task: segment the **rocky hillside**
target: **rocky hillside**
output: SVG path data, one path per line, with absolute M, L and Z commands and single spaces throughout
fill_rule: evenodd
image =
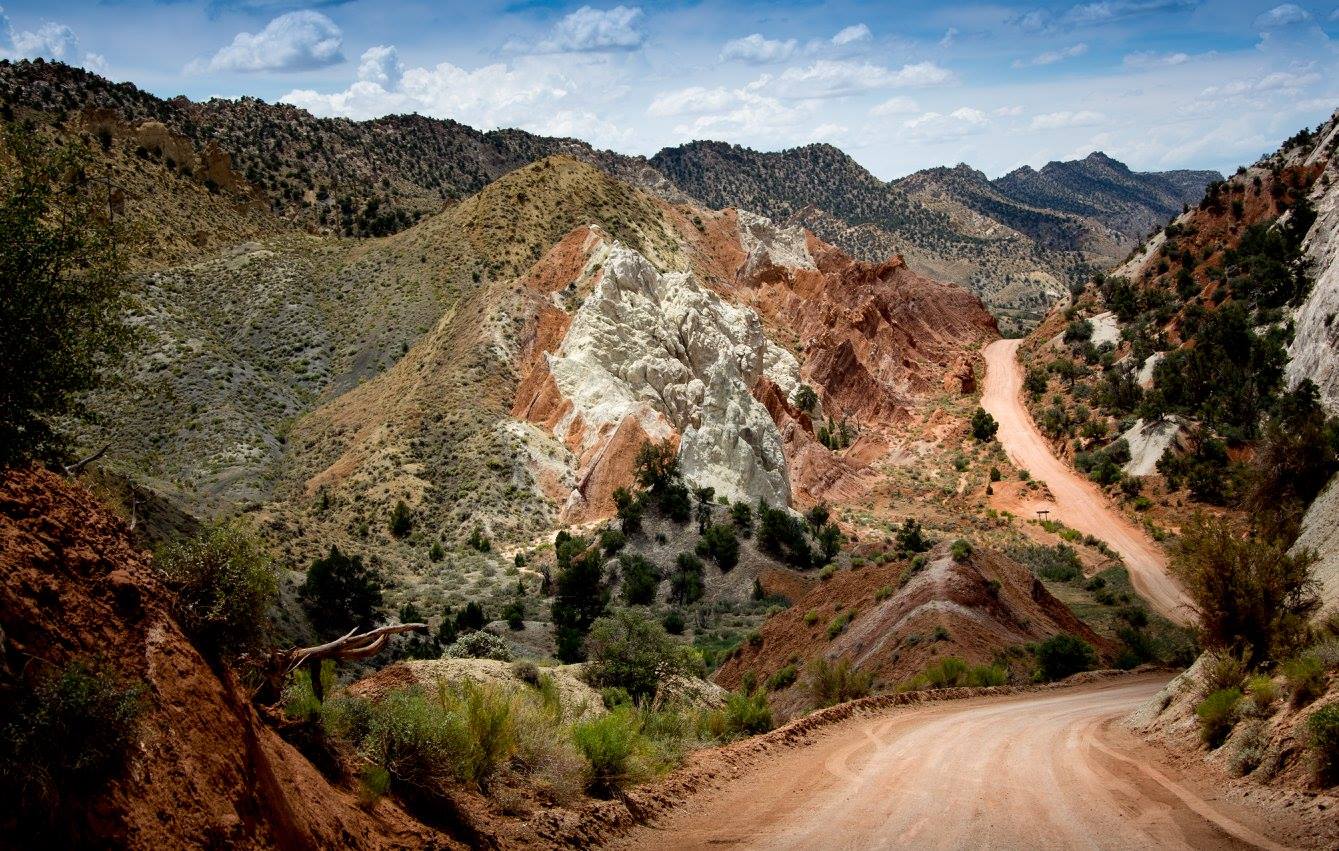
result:
M 1127 245 L 1160 228 L 1187 206 L 1198 203 L 1207 185 L 1223 177 L 1215 171 L 1133 172 L 1125 165 L 1101 152 L 1094 152 L 1081 160 L 1049 162 L 1039 170 L 1023 166 L 994 181 L 993 185 L 1004 195 L 1024 204 L 1080 216 L 1096 221 L 1123 237 Z
M 195 103 L 183 97 L 162 100 L 128 83 L 115 84 L 86 70 L 42 61 L 0 62 L 0 106 L 8 115 L 36 111 L 63 121 L 84 118 L 91 132 L 105 127 L 117 136 L 132 136 L 138 156 L 167 164 L 173 172 L 213 191 L 258 197 L 277 218 L 310 230 L 349 235 L 385 235 L 402 230 L 412 223 L 478 191 L 507 172 L 548 155 L 561 153 L 588 161 L 623 179 L 657 188 L 669 198 L 676 191 L 642 159 L 598 151 L 580 140 L 543 137 L 517 130 L 479 131 L 453 121 L 401 114 L 365 122 L 317 118 L 295 107 L 246 98 Z M 218 172 L 225 168 L 231 177 L 220 179 Z
M 416 116 L 390 116 L 365 122 L 316 118 L 299 108 L 247 98 L 194 103 L 182 97 L 162 101 L 128 83 L 115 84 L 80 69 L 39 61 L 0 62 L 0 106 L 6 113 L 72 123 L 91 135 L 126 140 L 141 169 L 156 165 L 225 202 L 271 212 L 279 222 L 317 232 L 350 235 L 390 235 L 475 193 L 511 170 L 546 156 L 562 154 L 584 161 L 623 181 L 647 189 L 670 202 L 749 209 L 780 222 L 802 224 L 856 258 L 877 262 L 899 253 L 920 273 L 964 284 L 983 297 L 1011 329 L 1027 328 L 1074 282 L 1084 280 L 1091 265 L 1105 267 L 1149 227 L 1129 231 L 1131 220 L 1164 222 L 1177 185 L 1188 193 L 1199 172 L 1135 175 L 1110 159 L 1084 185 L 1104 188 L 1099 207 L 1120 210 L 1118 216 L 1094 216 L 1048 183 L 1017 194 L 998 181 L 991 185 L 969 170 L 932 170 L 886 185 L 832 146 L 812 145 L 771 155 L 709 141 L 664 150 L 651 160 L 596 150 L 580 140 L 544 137 L 518 130 L 481 132 L 455 122 Z M 216 225 L 185 234 L 186 241 L 219 243 Z M 1040 175 L 1076 165 L 1052 163 Z M 131 193 L 149 202 L 151 190 Z
M 137 848 L 225 845 L 242 848 L 309 847 L 392 848 L 465 847 L 465 843 L 416 821 L 389 799 L 367 809 L 359 806 L 355 783 L 329 779 L 265 723 L 250 701 L 250 690 L 194 646 L 173 615 L 173 599 L 146 556 L 132 545 L 126 524 L 105 510 L 87 491 L 52 474 L 34 469 L 0 474 L 0 560 L 7 566 L 0 578 L 0 624 L 5 638 L 0 666 L 0 697 L 12 719 L 18 697 L 61 670 L 69 687 L 90 689 L 46 704 L 46 723 L 67 723 L 73 733 L 58 746 L 71 749 L 58 764 L 96 771 L 98 756 L 112 750 L 112 736 L 129 735 L 129 767 L 94 786 L 45 790 L 68 818 L 54 825 L 10 820 L 21 804 L 10 799 L 0 811 L 4 846 L 116 847 Z M 117 688 L 135 696 L 135 715 L 59 717 L 90 704 L 98 690 Z M 30 730 L 16 730 L 6 747 L 50 749 L 51 742 L 19 742 Z

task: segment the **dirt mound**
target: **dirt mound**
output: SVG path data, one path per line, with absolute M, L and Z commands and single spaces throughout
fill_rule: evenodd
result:
M 727 688 L 738 688 L 746 672 L 753 672 L 761 683 L 790 663 L 802 670 L 810 660 L 848 658 L 856 669 L 873 674 L 875 688 L 890 688 L 916 675 L 941 658 L 955 655 L 971 664 L 988 664 L 1011 648 L 1063 632 L 1080 636 L 1105 652 L 1108 644 L 1053 597 L 1027 568 L 998 553 L 980 549 L 964 560 L 954 561 L 943 544 L 931 552 L 924 568 L 913 573 L 905 563 L 870 566 L 838 572 L 763 625 L 759 644 L 747 644 L 716 673 L 714 681 Z M 788 718 L 812 706 L 801 682 L 771 695 L 774 709 Z
M 128 769 L 69 813 L 68 829 L 75 844 L 103 847 L 360 848 L 452 846 L 450 838 L 422 827 L 385 799 L 367 811 L 358 807 L 354 792 L 332 786 L 309 762 L 262 723 L 247 695 L 228 672 L 212 667 L 191 643 L 170 614 L 168 593 L 153 574 L 148 557 L 132 547 L 126 525 L 101 507 L 87 491 L 43 470 L 5 472 L 0 479 L 0 620 L 4 638 L 0 690 L 22 688 L 22 680 L 78 657 L 98 659 L 145 684 L 148 709 L 144 712 Z

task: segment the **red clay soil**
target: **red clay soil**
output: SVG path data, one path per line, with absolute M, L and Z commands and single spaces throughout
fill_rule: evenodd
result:
M 988 664 L 1007 649 L 1064 632 L 1081 637 L 1108 654 L 1114 650 L 1045 589 L 1027 568 L 998 553 L 980 549 L 961 562 L 954 562 L 943 545 L 932 551 L 926 567 L 898 589 L 905 562 L 840 571 L 763 624 L 760 645 L 746 643 L 718 671 L 713 680 L 730 690 L 740 686 L 746 672 L 753 672 L 761 683 L 789 663 L 801 669 L 812 659 L 848 659 L 856 669 L 873 673 L 875 688 L 891 688 L 917 674 L 941 658 L 955 655 L 971 664 Z M 781 718 L 794 717 L 813 706 L 801 678 L 798 684 L 772 694 L 770 703 Z M 829 624 L 845 612 L 855 613 L 836 638 L 828 639 Z M 934 639 L 938 628 L 948 631 L 946 638 Z M 812 624 L 805 621 L 809 611 L 817 614 Z M 879 601 L 881 588 L 892 593 Z
M 125 524 L 102 508 L 83 488 L 41 469 L 0 474 L 0 624 L 4 637 L 0 692 L 23 687 L 22 681 L 75 658 L 97 659 L 144 683 L 148 702 L 127 770 L 90 799 L 71 809 L 67 827 L 76 846 L 158 849 L 196 847 L 315 849 L 460 847 L 458 842 L 415 821 L 387 798 L 365 810 L 358 806 L 354 792 L 332 786 L 303 756 L 264 724 L 231 674 L 210 665 L 189 641 L 170 613 L 169 594 L 153 573 L 148 556 L 132 547 Z M 0 827 L 0 847 L 11 844 L 14 825 Z

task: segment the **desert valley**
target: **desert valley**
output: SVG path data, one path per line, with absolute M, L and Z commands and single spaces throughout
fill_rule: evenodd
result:
M 1287 4 L 1250 10 L 1262 57 L 1284 36 L 1326 39 L 1309 61 L 1291 45 L 1291 84 L 1195 86 L 1269 142 L 1262 155 L 1222 135 L 1153 156 L 1165 133 L 1090 134 L 1086 119 L 970 109 L 899 119 L 877 142 L 850 131 L 852 150 L 977 151 L 978 132 L 1075 133 L 1110 145 L 1040 162 L 1002 150 L 987 163 L 869 169 L 834 141 L 772 144 L 701 117 L 667 145 L 583 142 L 581 133 L 471 127 L 471 115 L 409 99 L 445 68 L 408 68 L 390 47 L 368 47 L 349 93 L 162 97 L 175 84 L 118 82 L 55 24 L 10 24 L 0 63 L 0 779 L 0 848 L 410 848 L 1337 847 L 1339 837 L 1339 95 L 1329 88 L 1334 15 Z M 862 23 L 806 42 L 753 35 L 713 48 L 704 68 L 774 68 L 743 87 L 661 94 L 643 112 L 655 120 L 687 98 L 786 111 L 804 126 L 901 81 L 769 96 L 769 85 L 825 82 L 904 44 Z M 350 64 L 358 2 L 316 10 L 224 4 L 133 5 L 136 20 L 270 18 L 180 73 L 210 86 Z M 1197 3 L 1105 3 L 1012 11 L 1001 20 L 1041 46 L 1083 43 L 999 65 L 1020 89 L 1053 85 L 1028 76 L 1101 50 L 1102 33 L 1164 14 L 1211 50 L 1158 63 L 1129 52 L 1116 75 L 1179 74 L 1236 55 Z M 522 47 L 582 74 L 625 65 L 632 98 L 656 62 L 658 11 L 561 8 L 547 41 L 509 40 L 495 68 L 523 68 Z M 970 64 L 940 80 L 957 44 L 991 42 L 965 22 L 897 73 L 975 91 Z M 1212 109 L 1161 101 L 1155 87 L 1121 95 L 1164 110 L 1170 127 Z M 903 112 L 900 94 L 867 110 L 870 123 Z M 490 18 L 518 25 L 532 11 L 507 7 Z

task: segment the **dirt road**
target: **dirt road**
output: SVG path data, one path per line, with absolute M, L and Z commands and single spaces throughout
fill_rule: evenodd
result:
M 1167 556 L 1147 534 L 1109 505 L 1101 491 L 1055 456 L 1024 406 L 1022 399 L 1022 369 L 1016 357 L 1021 340 L 998 340 L 983 350 L 987 366 L 981 405 L 999 422 L 998 438 L 1013 463 L 1046 484 L 1055 501 L 1042 506 L 1051 510 L 1049 516 L 1084 534 L 1091 534 L 1104 541 L 1123 557 L 1136 591 L 1157 611 L 1177 623 L 1188 624 L 1194 619 L 1188 598 L 1167 571 Z
M 1156 693 L 1166 677 L 1145 677 L 1046 692 L 898 708 L 881 715 L 851 718 L 821 732 L 810 746 L 772 753 L 720 788 L 703 791 L 655 825 L 623 838 L 620 847 L 682 849 L 731 847 L 768 849 L 919 848 L 1192 848 L 1279 847 L 1288 835 L 1266 822 L 1259 812 L 1217 799 L 1219 790 L 1177 775 L 1113 722 Z

